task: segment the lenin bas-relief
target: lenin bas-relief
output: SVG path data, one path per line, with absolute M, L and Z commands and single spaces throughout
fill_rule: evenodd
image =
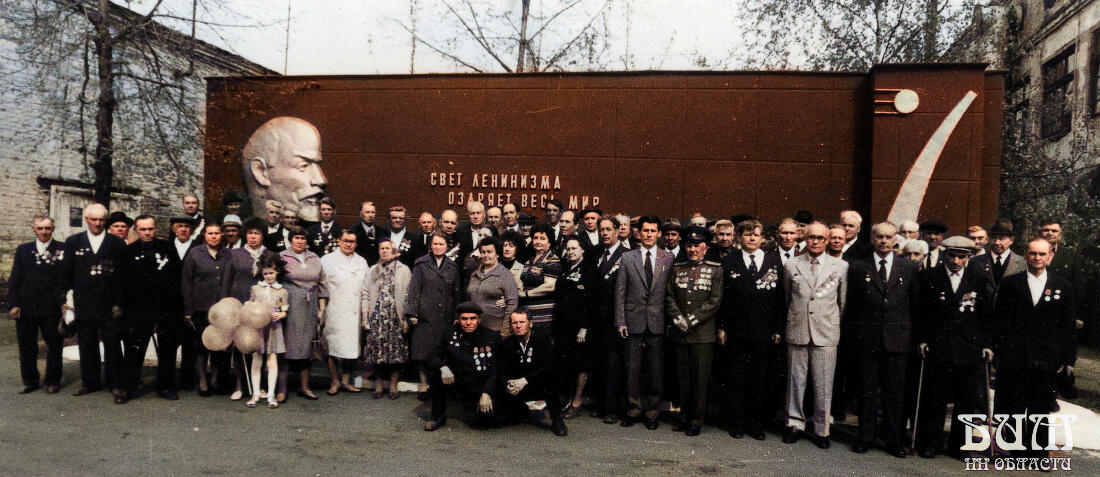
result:
M 306 121 L 292 117 L 277 117 L 266 122 L 251 135 L 242 152 L 241 164 L 246 185 L 253 207 L 270 199 L 280 202 L 285 210 L 296 211 L 300 220 L 311 222 L 320 221 L 319 202 L 323 196 L 327 181 L 321 167 L 322 160 L 320 135 L 316 127 Z

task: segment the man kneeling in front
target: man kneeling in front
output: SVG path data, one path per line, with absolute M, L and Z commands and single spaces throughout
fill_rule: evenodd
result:
M 489 426 L 493 412 L 493 384 L 490 379 L 495 371 L 493 352 L 499 352 L 500 334 L 480 326 L 482 310 L 476 303 L 464 302 L 455 308 L 458 315 L 457 323 L 446 330 L 441 341 L 432 351 L 429 357 L 429 393 L 431 401 L 431 418 L 424 426 L 424 431 L 433 431 L 446 424 L 446 399 L 450 396 L 460 401 L 477 404 L 477 416 L 473 426 L 484 428 Z
M 530 413 L 526 402 L 543 400 L 546 404 L 546 409 L 552 421 L 551 429 L 556 436 L 567 436 L 567 428 L 561 414 L 562 408 L 553 360 L 554 355 L 550 335 L 540 332 L 533 332 L 527 310 L 520 309 L 510 314 L 511 335 L 502 341 L 497 359 L 496 370 L 491 382 L 491 389 L 498 390 L 503 412 L 511 423 L 527 419 Z

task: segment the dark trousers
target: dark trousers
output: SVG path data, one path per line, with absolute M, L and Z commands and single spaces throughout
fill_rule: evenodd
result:
M 165 319 L 158 324 L 154 321 L 147 321 L 131 324 L 124 337 L 125 351 L 121 388 L 132 393 L 137 387 L 140 382 L 146 353 L 150 339 L 155 332 L 157 340 L 157 376 L 155 386 L 157 391 L 177 392 L 177 387 L 175 383 L 177 349 L 179 348 L 179 337 L 181 325 L 178 318 L 174 320 Z
M 916 445 L 918 449 L 934 448 L 942 452 L 943 424 L 946 415 L 948 402 L 954 403 L 947 449 L 955 453 L 963 444 L 967 427 L 958 420 L 958 415 L 972 413 L 987 414 L 983 365 L 969 366 L 954 366 L 928 358 L 925 362 L 924 380 L 920 390 L 920 414 L 917 421 L 917 434 Z
M 78 335 L 78 347 L 82 382 L 82 386 L 92 391 L 104 388 L 101 366 L 105 360 L 106 378 L 106 384 L 109 389 L 117 389 L 121 386 L 120 374 L 123 358 L 123 354 L 120 328 L 121 320 L 111 318 L 103 321 L 78 320 L 74 322 Z M 104 345 L 103 361 L 101 360 L 99 346 L 101 339 Z
M 46 358 L 46 371 L 45 386 L 59 386 L 62 373 L 62 355 L 63 341 L 58 330 L 61 315 L 43 316 L 28 316 L 24 315 L 15 320 L 20 361 L 21 377 L 24 386 L 40 386 L 40 375 L 37 364 L 39 351 L 38 337 L 40 332 L 47 349 Z
M 677 378 L 679 386 L 679 396 L 681 408 L 681 421 L 688 422 L 699 427 L 703 424 L 707 409 L 708 386 L 710 378 L 714 352 L 714 343 L 676 343 L 675 350 L 677 369 Z
M 908 353 L 892 353 L 880 350 L 863 353 L 860 357 L 859 374 L 860 393 L 859 398 L 859 419 L 858 430 L 859 438 L 868 445 L 873 444 L 876 437 L 877 418 L 880 406 L 878 396 L 881 390 L 881 404 L 883 415 L 884 443 L 891 448 L 900 448 L 904 440 L 904 432 L 905 376 Z
M 772 384 L 769 378 L 773 360 L 772 351 L 775 345 L 769 341 L 751 341 L 733 340 L 727 343 L 729 361 L 728 365 L 728 389 L 724 395 L 729 397 L 729 405 L 733 426 L 746 426 L 751 429 L 759 429 L 768 409 L 769 400 L 775 399 Z
M 625 369 L 624 356 L 625 340 L 618 336 L 608 336 L 603 349 L 606 367 L 604 400 L 605 412 L 609 414 L 620 415 L 626 411 L 623 400 L 624 371 Z
M 483 393 L 486 377 L 479 376 L 475 379 L 470 379 L 466 377 L 456 376 L 454 382 L 450 385 L 445 385 L 442 381 L 440 369 L 429 370 L 428 376 L 429 380 L 429 393 L 431 404 L 431 415 L 433 420 L 439 420 L 446 417 L 447 403 L 447 398 L 450 397 L 467 404 L 473 403 L 475 407 Z M 478 425 L 491 423 L 490 416 L 477 412 Z M 498 404 L 498 400 L 494 399 L 494 404 Z
M 504 389 L 493 395 L 495 401 L 498 396 L 503 407 L 500 411 L 509 422 L 517 422 L 527 418 L 531 412 L 525 402 L 543 400 L 546 404 L 546 410 L 552 422 L 559 417 L 563 407 L 559 392 L 552 386 L 537 386 L 529 383 L 518 395 L 513 396 Z M 502 384 L 507 385 L 506 381 Z
M 202 343 L 201 338 L 202 333 L 209 324 L 206 312 L 195 311 L 192 315 L 192 320 L 195 330 L 186 325 L 181 326 L 180 341 L 182 349 L 180 369 L 180 384 L 183 389 L 193 389 L 196 383 L 197 364 L 201 358 L 204 367 L 208 352 Z
M 843 340 L 837 348 L 837 361 L 834 373 L 831 412 L 844 412 L 848 407 L 853 394 L 858 393 L 860 382 L 856 381 L 861 378 L 856 373 L 857 364 L 850 345 Z
M 661 395 L 663 395 L 663 357 L 662 353 L 664 337 L 647 331 L 640 334 L 630 334 L 625 343 L 627 362 L 627 386 L 628 408 L 627 415 L 632 418 L 639 418 L 644 410 L 646 419 L 655 419 L 659 416 Z M 643 355 L 649 367 L 650 383 L 649 395 L 650 399 L 648 406 L 643 406 L 640 374 L 642 365 Z
M 1055 399 L 1057 375 L 1054 371 L 1039 370 L 1006 365 L 1002 363 L 998 370 L 997 391 L 995 395 L 997 414 L 1022 414 L 1026 411 L 1030 415 L 1051 413 L 1051 404 Z M 1045 447 L 1049 444 L 1045 421 L 1039 432 L 1035 432 L 1035 422 L 1025 418 L 1023 436 L 1019 441 L 1028 449 L 1023 451 L 1011 451 L 1012 457 L 1048 457 L 1049 451 L 1032 449 L 1033 434 L 1039 447 Z M 1008 422 L 1015 423 L 1012 418 Z

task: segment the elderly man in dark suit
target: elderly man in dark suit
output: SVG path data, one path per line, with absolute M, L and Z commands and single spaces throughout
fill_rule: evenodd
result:
M 942 451 L 942 433 L 948 402 L 954 403 L 948 449 L 956 453 L 963 444 L 964 432 L 968 430 L 958 419 L 959 414 L 985 413 L 983 404 L 985 395 L 983 364 L 992 360 L 991 337 L 988 328 L 992 304 L 986 292 L 986 278 L 967 263 L 976 247 L 972 240 L 957 235 L 942 242 L 943 250 L 939 267 L 920 271 L 921 287 L 919 312 L 915 316 L 915 334 L 919 343 L 917 349 L 927 365 L 921 397 L 921 414 L 916 431 L 916 448 L 921 458 L 933 458 Z
M 836 348 L 840 340 L 841 318 L 846 305 L 848 281 L 848 263 L 824 253 L 828 228 L 823 224 L 816 222 L 807 226 L 804 236 L 807 243 L 806 254 L 788 260 L 782 284 L 786 295 L 787 312 L 786 325 L 786 339 L 788 347 L 787 427 L 782 442 L 790 444 L 796 443 L 808 422 L 803 410 L 803 399 L 808 381 L 813 383 L 814 405 L 813 420 L 816 446 L 824 449 L 830 446 L 828 415 L 832 398 L 833 379 L 836 362 Z
M 485 205 L 478 201 L 471 201 L 466 204 L 469 219 L 469 223 L 460 226 L 455 234 L 460 245 L 459 258 L 455 263 L 462 264 L 467 256 L 478 248 L 477 246 L 481 239 L 482 229 L 487 230 L 493 236 L 498 236 L 497 230 L 485 224 Z
M 156 228 L 155 219 L 148 215 L 141 215 L 134 221 L 139 239 L 127 247 L 124 269 L 126 280 L 123 308 L 127 331 L 124 335 L 125 353 L 121 390 L 115 402 L 123 404 L 131 398 L 139 383 L 147 347 L 151 336 L 157 335 L 157 368 L 156 391 L 158 396 L 168 400 L 178 400 L 177 389 L 175 381 L 176 355 L 182 330 L 182 297 L 180 293 L 181 267 L 182 262 L 170 242 L 155 237 Z
M 394 253 L 398 255 L 398 260 L 411 269 L 418 258 L 427 254 L 429 249 L 425 248 L 423 239 L 407 227 L 407 210 L 402 206 L 395 206 L 390 208 L 388 213 L 389 217 L 390 228 L 384 235 L 389 237 L 394 246 Z
M 672 254 L 655 246 L 659 233 L 660 219 L 648 214 L 639 219 L 641 242 L 640 247 L 625 253 L 621 260 L 621 268 L 616 284 L 615 323 L 621 336 L 626 339 L 628 412 L 621 425 L 629 427 L 642 417 L 643 404 L 640 377 L 644 343 L 645 359 L 649 365 L 651 401 L 645 408 L 645 426 L 651 430 L 657 429 L 663 383 L 662 366 L 662 352 L 665 333 L 665 293 L 673 259 Z
M 383 231 L 381 227 L 376 223 L 376 207 L 373 202 L 368 201 L 361 203 L 360 212 L 360 220 L 351 228 L 357 237 L 357 242 L 356 253 L 365 258 L 371 267 L 379 260 L 378 241 Z
M 512 423 L 528 418 L 529 410 L 525 402 L 543 400 L 552 423 L 551 429 L 556 436 L 563 437 L 568 433 L 562 414 L 559 383 L 556 377 L 555 352 L 550 335 L 541 331 L 537 333 L 532 329 L 530 318 L 524 310 L 517 310 L 509 316 L 511 334 L 500 343 L 500 348 L 493 358 L 496 362 L 495 372 L 489 379 L 488 387 L 495 390 L 494 397 L 498 396 L 504 408 L 503 413 Z
M 1047 271 L 1048 263 L 1051 257 L 1051 244 L 1043 238 L 1031 240 L 1027 249 L 1027 272 L 1003 277 L 995 301 L 994 314 L 1003 324 L 995 349 L 999 357 L 995 410 L 997 414 L 1021 414 L 1026 412 L 1031 415 L 1050 413 L 1055 396 L 1058 373 L 1072 370 L 1075 360 L 1074 332 L 1075 324 L 1073 288 L 1068 281 Z M 1035 422 L 1025 419 L 1022 441 L 1028 450 L 1011 452 L 1014 457 L 1048 457 L 1048 451 L 1032 449 L 1031 436 L 1036 436 L 1038 447 L 1047 447 L 1049 434 L 1045 429 L 1035 432 Z
M 872 245 L 865 241 L 859 240 L 859 235 L 863 218 L 859 213 L 853 210 L 845 210 L 840 213 L 839 221 L 845 232 L 845 243 L 842 249 L 842 258 L 849 263 L 867 258 L 872 253 L 873 249 Z
M 1040 219 L 1038 234 L 1052 244 L 1052 256 L 1048 269 L 1052 273 L 1069 281 L 1074 290 L 1077 328 L 1080 329 L 1085 325 L 1081 317 L 1088 316 L 1086 309 L 1087 304 L 1085 288 L 1086 282 L 1084 273 L 1085 265 L 1081 255 L 1067 244 L 1063 243 L 1063 232 L 1059 221 L 1052 218 Z
M 61 262 L 64 256 L 64 244 L 51 239 L 55 228 L 53 219 L 40 215 L 35 217 L 32 224 L 36 240 L 18 246 L 13 257 L 13 264 L 8 283 L 9 291 L 10 316 L 16 323 L 22 381 L 24 386 L 19 394 L 25 394 L 37 390 L 41 382 L 37 364 L 39 348 L 38 341 L 39 331 L 47 347 L 45 389 L 48 394 L 58 393 L 62 372 L 62 350 L 63 342 L 58 329 L 63 301 L 55 293 Z
M 756 440 L 765 440 L 761 417 L 765 414 L 767 400 L 773 397 L 767 390 L 772 389 L 769 373 L 775 348 L 781 341 L 787 311 L 782 278 L 785 272 L 779 253 L 761 251 L 762 235 L 762 224 L 754 219 L 738 224 L 736 234 L 740 241 L 742 251 L 725 256 L 722 264 L 724 292 L 717 323 L 717 340 L 727 348 L 728 390 L 724 395 L 729 395 L 731 411 L 729 435 L 741 439 L 746 432 Z
M 1025 259 L 1011 250 L 1015 235 L 1012 222 L 1005 219 L 996 219 L 988 231 L 990 238 L 988 249 L 988 253 L 975 257 L 973 261 L 976 267 L 991 280 L 991 292 L 996 293 L 1001 281 L 1005 277 L 1026 271 L 1027 267 Z
M 106 384 L 117 396 L 120 385 L 120 370 L 123 356 L 121 338 L 119 331 L 121 311 L 123 276 L 123 262 L 125 258 L 126 242 L 105 232 L 107 209 L 99 204 L 91 204 L 84 209 L 84 217 L 87 224 L 87 231 L 70 236 L 66 241 L 60 276 L 55 290 L 58 302 L 64 302 L 67 291 L 72 290 L 76 329 L 79 336 L 79 349 L 82 385 L 73 395 L 80 396 L 102 389 L 103 385 L 100 364 L 99 340 L 103 340 L 106 363 Z
M 908 356 L 913 347 L 911 309 L 919 303 L 919 265 L 894 253 L 897 229 L 891 222 L 881 222 L 872 227 L 871 241 L 874 248 L 873 256 L 850 264 L 847 310 L 845 332 L 850 338 L 853 354 L 853 363 L 857 368 L 855 388 L 859 390 L 859 426 L 857 439 L 852 448 L 853 452 L 864 453 L 874 445 L 879 408 L 878 394 L 881 393 L 886 451 L 895 457 L 903 458 L 907 455 L 903 443 L 905 435 L 905 381 Z
M 625 340 L 618 331 L 615 322 L 616 283 L 621 267 L 621 257 L 626 250 L 619 242 L 617 237 L 618 221 L 613 218 L 600 219 L 598 228 L 602 244 L 586 255 L 591 256 L 597 255 L 596 264 L 598 274 L 596 323 L 593 330 L 593 339 L 600 344 L 599 349 L 603 351 L 602 362 L 606 371 L 605 377 L 604 408 L 603 422 L 607 424 L 617 424 L 625 411 L 622 400 L 623 372 L 625 368 L 623 358 Z

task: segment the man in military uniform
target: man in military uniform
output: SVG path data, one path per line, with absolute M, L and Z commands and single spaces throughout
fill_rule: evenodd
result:
M 455 307 L 458 317 L 457 324 L 451 326 L 443 333 L 443 337 L 429 355 L 429 391 L 431 402 L 431 415 L 424 427 L 424 431 L 434 431 L 446 424 L 446 400 L 449 395 L 463 402 L 476 402 L 478 410 L 475 425 L 479 427 L 488 427 L 494 410 L 493 383 L 489 381 L 495 372 L 494 350 L 499 353 L 500 334 L 480 325 L 482 310 L 476 303 L 465 302 Z
M 715 317 L 722 295 L 722 269 L 719 263 L 704 260 L 711 234 L 706 228 L 691 226 L 686 229 L 682 240 L 687 250 L 687 260 L 675 263 L 667 286 L 666 307 L 671 326 L 669 335 L 675 345 L 681 407 L 681 423 L 673 431 L 683 431 L 688 436 L 699 436 L 707 406 L 707 395 L 716 338 Z
M 309 240 L 310 250 L 319 256 L 323 256 L 339 249 L 339 237 L 342 229 L 335 220 L 335 201 L 329 197 L 325 197 L 320 200 L 319 208 L 321 221 L 306 228 L 309 235 Z
M 972 266 L 968 266 L 970 256 L 977 247 L 974 241 L 960 236 L 945 239 L 941 244 L 944 248 L 940 267 L 921 270 L 920 312 L 915 316 L 917 349 L 927 364 L 921 396 L 921 414 L 916 432 L 916 449 L 921 458 L 932 458 L 942 450 L 942 432 L 948 402 L 955 403 L 947 449 L 956 453 L 963 444 L 964 432 L 969 431 L 958 419 L 959 414 L 974 413 L 984 414 L 984 375 L 981 365 L 992 360 L 992 337 L 988 327 L 992 305 L 986 292 L 986 278 Z

